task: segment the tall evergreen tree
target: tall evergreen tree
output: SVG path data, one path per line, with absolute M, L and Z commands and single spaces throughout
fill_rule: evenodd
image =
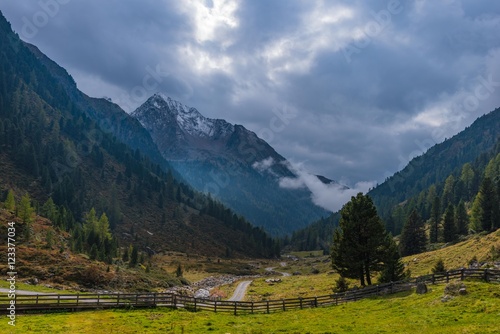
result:
M 129 267 L 135 267 L 138 263 L 138 261 L 139 259 L 137 246 L 134 245 L 131 252 L 130 258 Z
M 480 192 L 482 196 L 480 200 L 481 210 L 481 216 L 480 221 L 482 230 L 486 231 L 490 231 L 500 226 L 500 213 L 499 211 L 500 207 L 498 198 L 495 187 L 492 181 L 489 177 L 485 177 L 481 183 Z
M 384 262 L 384 266 L 379 278 L 379 282 L 382 283 L 394 282 L 404 280 L 408 276 L 405 272 L 404 264 L 402 263 L 400 254 L 397 246 L 391 234 L 387 234 L 385 243 L 388 247 L 385 256 Z
M 406 256 L 420 253 L 426 251 L 427 238 L 425 230 L 424 224 L 417 211 L 413 210 L 407 220 L 402 232 L 400 239 L 400 250 L 402 256 Z
M 358 278 L 362 286 L 365 286 L 365 282 L 370 286 L 372 272 L 381 269 L 385 256 L 384 250 L 388 248 L 385 228 L 370 197 L 360 193 L 355 197 L 351 197 L 351 201 L 344 205 L 341 211 L 341 217 L 338 229 L 335 230 L 333 239 L 334 239 L 331 251 L 332 267 L 345 277 Z
M 461 200 L 456 208 L 455 213 L 455 223 L 457 230 L 457 234 L 460 235 L 467 235 L 468 233 L 468 227 L 469 221 L 467 213 L 464 202 Z
M 440 204 L 440 200 L 438 196 L 435 196 L 432 206 L 431 213 L 430 237 L 430 243 L 434 243 L 438 242 L 439 232 L 439 225 L 441 213 Z
M 454 208 L 452 204 L 449 204 L 446 210 L 443 221 L 443 238 L 444 242 L 451 242 L 456 240 L 456 233 L 454 212 Z

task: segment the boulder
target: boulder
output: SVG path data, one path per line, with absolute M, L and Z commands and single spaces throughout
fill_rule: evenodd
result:
M 421 282 L 420 281 L 417 285 L 416 289 L 416 293 L 419 294 L 424 294 L 428 292 L 428 289 L 425 283 Z
M 209 298 L 210 296 L 210 292 L 208 290 L 204 289 L 200 289 L 196 291 L 194 295 L 195 298 Z

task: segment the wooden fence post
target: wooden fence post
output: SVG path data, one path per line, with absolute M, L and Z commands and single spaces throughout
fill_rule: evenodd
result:
M 99 306 L 100 300 L 100 294 L 98 294 L 97 297 L 98 297 L 97 300 L 97 306 Z
M 76 299 L 76 304 L 78 307 L 79 301 L 79 294 L 77 294 Z
M 177 308 L 176 301 L 176 295 L 173 295 L 173 304 L 174 308 Z
M 117 297 L 117 307 L 119 307 L 120 298 L 120 294 L 118 292 Z
M 446 282 L 449 283 L 449 271 L 447 271 L 446 274 Z
M 461 280 L 462 282 L 465 278 L 465 268 L 462 268 L 461 271 Z
M 197 299 L 195 296 L 194 301 L 194 310 L 196 313 L 197 309 Z
M 153 304 L 156 308 L 156 293 L 157 292 L 153 293 Z M 195 306 L 195 310 L 196 312 L 196 308 Z
M 234 315 L 237 315 L 237 303 L 235 300 L 234 305 Z
M 302 301 L 302 297 L 299 297 L 300 307 L 301 310 L 303 307 Z
M 485 269 L 484 274 L 484 278 L 485 282 L 489 282 L 488 271 L 488 269 Z
M 214 312 L 217 313 L 217 300 L 215 300 L 214 305 Z
M 314 298 L 314 301 L 315 307 L 318 307 L 317 296 Z
M 60 296 L 58 293 L 58 301 L 57 305 L 60 305 Z
M 282 305 L 283 311 L 286 311 L 286 304 L 284 299 L 282 299 Z
M 36 304 L 38 304 L 39 296 L 37 293 L 36 298 Z
M 270 313 L 269 308 L 269 300 L 267 300 L 267 313 L 269 314 Z
M 251 314 L 255 313 L 254 312 L 254 303 L 252 300 L 251 305 Z

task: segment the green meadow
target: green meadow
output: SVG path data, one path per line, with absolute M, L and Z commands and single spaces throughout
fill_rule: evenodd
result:
M 7 324 L 7 317 L 0 324 L 1 333 L 118 333 L 301 333 L 454 333 L 500 333 L 500 285 L 475 282 L 465 282 L 468 292 L 465 296 L 457 296 L 446 302 L 441 301 L 445 285 L 429 286 L 430 292 L 421 296 L 411 292 L 374 298 L 337 306 L 281 312 L 269 314 L 238 315 L 215 313 L 204 311 L 195 313 L 184 310 L 174 310 L 166 308 L 125 310 L 110 310 L 29 315 L 18 315 L 15 330 Z

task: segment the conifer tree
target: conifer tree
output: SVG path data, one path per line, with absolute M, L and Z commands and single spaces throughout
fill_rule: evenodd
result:
M 131 252 L 130 258 L 129 267 L 135 267 L 137 265 L 138 261 L 138 250 L 136 246 L 134 245 Z
M 18 213 L 19 217 L 25 223 L 29 225 L 33 220 L 34 209 L 32 208 L 30 199 L 29 194 L 25 194 L 24 197 L 23 195 L 19 204 L 19 209 Z
M 439 225 L 441 213 L 440 204 L 440 200 L 438 196 L 435 196 L 432 206 L 431 213 L 430 237 L 430 243 L 434 243 L 438 242 L 439 230 Z
M 12 211 L 14 211 L 16 207 L 16 204 L 13 192 L 11 188 L 8 192 L 6 199 L 4 203 L 5 207 L 5 209 Z
M 455 223 L 457 230 L 457 234 L 460 235 L 467 235 L 468 233 L 468 227 L 469 221 L 467 213 L 464 202 L 460 201 L 455 211 Z
M 454 208 L 452 204 L 449 204 L 446 210 L 443 221 L 443 238 L 444 242 L 451 242 L 455 240 L 456 238 L 456 232 L 454 214 Z
M 417 211 L 413 210 L 407 220 L 402 232 L 400 239 L 400 250 L 402 256 L 406 256 L 420 253 L 426 251 L 427 238 L 425 230 L 424 224 Z
M 386 255 L 384 250 L 388 249 L 386 232 L 382 222 L 370 197 L 361 193 L 355 197 L 351 197 L 351 201 L 344 205 L 341 211 L 341 217 L 339 226 L 334 233 L 334 241 L 331 251 L 332 267 L 339 272 L 341 276 L 352 278 L 358 278 L 362 286 L 371 284 L 371 277 L 372 271 L 380 270 Z
M 385 256 L 384 262 L 384 266 L 379 278 L 379 282 L 382 283 L 394 282 L 403 280 L 409 276 L 405 272 L 404 264 L 402 263 L 398 248 L 391 234 L 387 234 L 385 243 L 388 247 Z

